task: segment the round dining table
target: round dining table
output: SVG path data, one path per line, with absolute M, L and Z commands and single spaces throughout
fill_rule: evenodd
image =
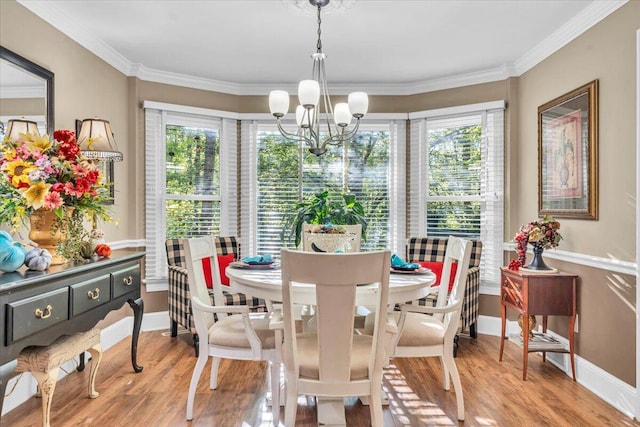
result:
M 276 266 L 251 266 L 240 268 L 230 265 L 226 270 L 226 274 L 230 281 L 230 287 L 233 292 L 238 292 L 271 301 L 282 301 L 282 281 L 280 268 Z M 435 283 L 436 277 L 430 270 L 422 269 L 416 272 L 401 272 L 391 271 L 389 283 L 389 296 L 388 301 L 389 305 L 402 303 L 422 298 L 438 289 L 431 286 Z M 358 306 L 376 306 L 376 298 L 377 284 L 364 284 L 357 287 L 356 302 Z M 312 285 L 298 284 L 294 286 L 297 300 L 302 304 L 315 305 L 315 291 Z

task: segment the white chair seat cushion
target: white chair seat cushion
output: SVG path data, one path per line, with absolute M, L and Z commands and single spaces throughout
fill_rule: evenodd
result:
M 403 329 L 397 345 L 402 347 L 423 346 L 427 346 L 443 344 L 445 331 L 445 325 L 440 321 L 432 316 L 420 313 L 408 312 L 405 321 Z
M 213 324 L 208 332 L 209 344 L 237 348 L 250 348 L 250 344 L 247 337 L 242 319 L 242 315 L 238 314 L 234 314 L 223 318 Z M 275 336 L 274 331 L 269 329 L 269 317 L 268 313 L 250 313 L 250 319 L 256 333 L 262 344 L 262 348 L 267 349 L 275 349 Z
M 319 361 L 317 339 L 317 335 L 312 333 L 297 334 L 297 344 L 298 356 L 300 364 L 300 376 L 313 379 L 319 379 L 319 369 L 318 365 Z M 365 335 L 354 335 L 351 359 L 351 380 L 366 378 L 368 373 L 369 355 L 370 355 L 373 337 Z

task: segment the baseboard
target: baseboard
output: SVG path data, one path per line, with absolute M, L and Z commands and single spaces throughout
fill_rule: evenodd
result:
M 7 396 L 5 396 L 2 409 L 2 416 L 34 396 L 36 392 L 37 382 L 31 374 L 26 373 L 15 377 L 8 381 L 6 389 Z M 107 350 L 119 342 L 130 337 L 132 333 L 133 325 L 133 316 L 128 316 L 106 327 L 101 330 L 101 343 L 103 352 Z M 157 330 L 168 329 L 170 325 L 168 311 L 144 314 L 141 327 L 141 331 L 153 331 Z M 69 373 L 73 372 L 76 368 L 79 362 L 77 357 L 72 360 L 66 362 L 62 365 L 58 379 L 62 379 Z M 91 357 L 89 353 L 85 353 L 85 360 L 89 361 Z
M 628 384 L 575 354 L 576 381 L 621 412 L 633 419 L 636 415 L 635 411 L 636 389 Z M 478 323 L 478 333 L 500 337 L 501 329 L 501 318 L 486 316 L 479 316 Z M 562 353 L 547 353 L 547 359 L 569 376 L 572 376 L 569 355 Z M 508 321 L 506 325 L 506 335 L 519 332 L 520 328 L 515 321 Z M 568 340 L 552 331 L 547 332 L 568 347 Z

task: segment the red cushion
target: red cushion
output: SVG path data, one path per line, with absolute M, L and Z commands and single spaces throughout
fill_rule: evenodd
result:
M 219 272 L 220 272 L 221 284 L 225 286 L 230 286 L 230 281 L 228 277 L 225 272 L 230 263 L 234 261 L 236 255 L 232 254 L 228 254 L 226 255 L 222 255 L 218 256 Z
M 417 263 L 424 267 L 430 269 L 436 276 L 436 281 L 433 286 L 439 285 L 443 270 L 444 266 L 444 262 L 420 261 L 412 261 L 412 263 Z M 457 264 L 452 262 L 449 284 L 448 290 L 449 292 L 452 290 L 455 277 L 457 270 Z
M 220 275 L 222 285 L 229 286 L 229 279 L 225 273 L 225 269 L 230 263 L 234 261 L 234 254 L 224 255 L 218 256 L 219 273 Z M 203 258 L 202 262 L 205 278 L 205 282 L 208 288 L 212 289 L 213 285 L 213 279 L 211 273 L 211 262 L 210 258 Z

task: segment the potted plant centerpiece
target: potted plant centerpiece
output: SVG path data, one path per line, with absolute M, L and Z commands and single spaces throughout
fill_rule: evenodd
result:
M 341 242 L 348 237 L 344 225 L 362 225 L 362 239 L 366 238 L 367 222 L 364 215 L 364 207 L 356 200 L 356 196 L 352 194 L 342 194 L 340 200 L 331 200 L 328 191 L 316 194 L 309 200 L 298 203 L 294 214 L 286 216 L 285 225 L 281 234 L 284 240 L 293 240 L 296 247 L 299 247 L 302 240 L 302 232 L 318 235 L 318 239 L 336 241 L 323 251 L 332 251 L 336 248 L 341 248 Z M 304 223 L 313 225 L 307 230 L 303 231 Z

